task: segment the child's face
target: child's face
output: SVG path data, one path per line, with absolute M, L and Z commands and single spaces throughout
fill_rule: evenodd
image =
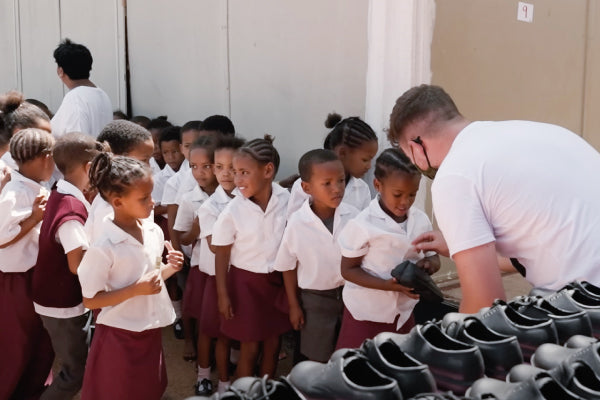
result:
M 336 209 L 342 201 L 345 190 L 345 172 L 341 161 L 336 160 L 323 163 L 315 164 L 312 167 L 311 176 L 309 182 L 302 182 L 302 187 L 306 193 L 311 195 L 313 200 L 313 205 L 316 207 Z
M 202 148 L 196 148 L 190 151 L 190 155 L 189 162 L 192 173 L 198 184 L 203 189 L 207 188 L 210 189 L 215 187 L 217 183 L 216 178 L 213 172 L 213 166 L 209 156 L 206 150 Z
M 180 143 L 176 139 L 171 141 L 164 141 L 160 143 L 160 146 L 163 160 L 167 164 L 175 171 L 178 171 L 181 165 L 185 158 L 184 157 L 180 150 Z
M 371 162 L 377 153 L 378 149 L 378 145 L 377 141 L 373 140 L 368 142 L 365 142 L 357 148 L 350 148 L 343 145 L 337 148 L 336 151 L 345 168 L 346 173 L 356 178 L 361 178 L 371 167 Z
M 138 219 L 143 219 L 149 217 L 155 205 L 152 198 L 153 180 L 151 175 L 150 175 L 137 181 L 132 184 L 128 191 L 120 196 L 115 196 L 109 199 L 109 201 L 115 210 L 115 214 L 118 214 L 123 217 Z
M 189 156 L 190 148 L 193 142 L 200 137 L 203 136 L 203 131 L 200 131 L 193 129 L 181 132 L 181 153 L 184 155 L 185 159 L 189 160 Z
M 152 156 L 159 163 L 163 161 L 162 154 L 161 149 L 160 151 L 159 143 L 160 129 L 151 129 L 150 132 L 152 137 L 154 148 Z
M 123 154 L 125 156 L 136 159 L 148 165 L 149 165 L 149 161 L 153 154 L 154 150 L 154 144 L 151 138 L 149 138 L 145 141 L 141 142 L 136 145 L 127 153 Z
M 400 171 L 391 171 L 383 180 L 374 179 L 374 184 L 375 188 L 379 193 L 381 202 L 385 211 L 393 217 L 401 221 L 405 220 L 409 209 L 414 203 L 419 187 L 420 179 L 420 175 L 413 175 Z
M 271 163 L 264 165 L 259 164 L 258 162 L 248 155 L 238 153 L 235 154 L 233 159 L 234 177 L 235 187 L 236 185 L 244 197 L 251 198 L 261 193 L 268 188 L 273 178 L 273 168 Z
M 226 192 L 230 193 L 235 187 L 233 168 L 233 157 L 236 150 L 224 148 L 215 151 L 214 158 L 215 163 L 213 169 L 215 175 L 218 182 Z

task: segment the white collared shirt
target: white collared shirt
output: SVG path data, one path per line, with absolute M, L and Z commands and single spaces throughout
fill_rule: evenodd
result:
M 411 251 L 411 241 L 420 234 L 431 230 L 432 226 L 426 214 L 414 207 L 409 208 L 408 217 L 405 223 L 398 223 L 383 211 L 379 203 L 379 195 L 356 218 L 348 222 L 339 237 L 339 241 L 342 256 L 349 258 L 363 257 L 361 266 L 367 273 L 385 280 L 391 279 L 391 272 L 395 266 L 407 259 L 416 261 L 424 257 L 424 254 Z M 408 318 L 417 301 L 410 298 L 398 292 L 372 289 L 360 286 L 347 280 L 343 290 L 343 299 L 346 307 L 355 319 L 386 323 L 392 323 L 399 313 L 398 327 L 402 326 Z
M 164 236 L 159 226 L 147 220 L 140 220 L 143 234 L 143 244 L 114 224 L 112 220 L 108 218 L 103 225 L 103 234 L 96 243 L 92 245 L 85 255 L 78 270 L 83 296 L 87 298 L 93 298 L 98 292 L 117 290 L 131 285 L 138 281 L 143 275 L 156 269 L 160 265 L 164 244 Z M 163 281 L 159 294 L 134 296 L 116 305 L 102 308 L 97 318 L 97 323 L 137 332 L 167 326 L 175 320 L 175 313 Z
M 62 245 L 65 254 L 80 247 L 87 251 L 89 246 L 88 239 L 83 224 L 75 220 L 70 220 L 61 224 L 57 230 L 56 237 L 57 242 Z M 72 318 L 84 314 L 86 310 L 82 303 L 76 306 L 67 308 L 45 307 L 34 302 L 34 309 L 38 314 L 55 318 Z M 73 196 L 83 204 L 89 213 L 90 207 L 89 203 L 81 191 L 74 185 L 62 179 L 58 181 L 56 190 L 59 193 Z
M 153 172 L 154 184 L 152 193 L 152 197 L 156 204 L 161 204 L 162 197 L 166 183 L 170 178 L 176 174 L 176 173 L 167 163 L 164 168 L 160 170 L 155 175 Z
M 227 194 L 223 188 L 219 185 L 215 191 L 200 207 L 197 211 L 197 215 L 200 226 L 200 232 L 199 237 L 201 249 L 196 260 L 192 259 L 192 264 L 197 265 L 201 271 L 211 276 L 215 276 L 215 262 L 214 253 L 209 249 L 207 238 L 213 234 L 213 227 L 218 217 L 232 199 Z M 236 187 L 233 192 L 239 194 Z
M 218 218 L 213 228 L 212 244 L 216 246 L 224 246 L 232 244 L 230 264 L 242 269 L 257 273 L 269 273 L 273 271 L 275 259 L 285 227 L 287 203 L 290 192 L 273 182 L 272 187 L 272 195 L 264 212 L 257 204 L 243 196 L 236 196 L 225 208 Z
M 152 171 L 153 176 L 155 176 L 162 170 L 158 164 L 154 157 L 151 157 L 149 161 L 149 164 Z M 166 167 L 166 164 L 165 165 Z M 162 193 L 161 194 L 162 196 Z
M 174 230 L 182 232 L 186 232 L 191 229 L 197 210 L 209 197 L 207 193 L 205 192 L 196 184 L 193 190 L 189 192 L 189 195 L 185 196 L 178 208 L 177 213 L 173 227 Z M 192 266 L 194 266 L 197 261 L 201 250 L 200 243 L 194 243 L 191 247 L 191 254 L 187 254 L 191 260 Z M 181 246 L 187 248 L 189 252 L 190 246 Z
M 351 177 L 345 188 L 344 196 L 342 201 L 352 206 L 360 211 L 368 207 L 371 200 L 371 195 L 370 190 L 365 181 L 359 178 Z M 301 178 L 298 178 L 292 186 L 290 199 L 288 203 L 287 214 L 288 220 L 292 213 L 298 210 L 307 199 L 310 199 L 310 195 L 305 193 L 301 186 Z
M 191 175 L 191 169 L 188 160 L 184 160 L 180 167 L 179 171 L 178 171 L 166 181 L 161 198 L 161 204 L 164 205 L 177 204 L 176 201 L 183 182 L 188 180 L 185 175 Z
M 16 237 L 21 230 L 20 222 L 31 215 L 33 204 L 37 195 L 42 194 L 48 195 L 48 191 L 40 184 L 22 175 L 14 169 L 11 173 L 11 180 L 6 185 L 0 195 L 0 243 L 7 243 Z M 28 232 L 21 239 L 7 247 L 0 249 L 0 271 L 5 272 L 26 272 L 36 264 L 38 252 L 39 237 L 41 226 L 41 221 Z
M 292 214 L 285 230 L 275 263 L 275 269 L 281 271 L 293 270 L 297 267 L 298 286 L 303 289 L 322 290 L 333 289 L 345 284 L 341 274 L 341 253 L 337 240 L 340 233 L 350 219 L 358 215 L 359 211 L 349 204 L 341 203 L 335 211 L 333 227 L 333 235 L 328 229 L 323 222 L 311 209 L 310 201 L 306 200 L 300 209 Z

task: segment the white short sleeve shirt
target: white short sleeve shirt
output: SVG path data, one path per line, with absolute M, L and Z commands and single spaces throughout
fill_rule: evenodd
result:
M 164 244 L 164 239 L 162 231 L 157 225 L 146 220 L 141 220 L 143 235 L 143 244 L 117 226 L 110 219 L 104 221 L 103 235 L 86 253 L 78 270 L 83 296 L 87 298 L 93 298 L 98 292 L 116 290 L 132 285 L 144 275 L 160 266 Z M 96 323 L 137 332 L 167 326 L 175 320 L 175 314 L 164 283 L 161 281 L 161 291 L 157 294 L 132 297 L 117 305 L 102 308 L 97 318 Z
M 431 230 L 432 226 L 427 216 L 415 207 L 411 207 L 408 213 L 406 223 L 398 223 L 382 210 L 377 196 L 357 217 L 347 223 L 340 235 L 339 241 L 342 256 L 349 258 L 363 257 L 362 262 L 362 267 L 367 273 L 385 280 L 391 279 L 391 272 L 395 266 L 407 259 L 417 260 L 424 257 L 423 253 L 418 254 L 411 250 L 411 241 L 420 234 Z M 343 290 L 343 299 L 346 307 L 355 319 L 386 323 L 392 323 L 398 314 L 400 315 L 397 326 L 401 327 L 408 319 L 417 301 L 410 298 L 398 292 L 372 289 L 360 286 L 347 280 Z
M 111 101 L 107 94 L 101 89 L 97 87 L 82 86 L 78 86 L 69 91 L 65 96 L 59 108 L 51 121 L 52 132 L 57 138 L 67 133 L 74 132 L 81 132 L 96 137 L 106 125 L 113 120 L 113 113 Z
M 232 245 L 230 263 L 238 268 L 257 273 L 271 273 L 274 269 L 274 264 L 286 223 L 286 214 L 289 192 L 277 184 L 272 183 L 272 195 L 264 212 L 257 204 L 241 195 L 234 198 L 225 208 L 218 218 L 213 228 L 212 244 L 216 246 Z
M 312 210 L 308 199 L 298 211 L 294 212 L 288 221 L 275 262 L 275 270 L 286 271 L 297 269 L 298 285 L 301 289 L 324 290 L 334 289 L 345 284 L 341 274 L 341 253 L 337 240 L 341 231 L 351 219 L 358 215 L 359 211 L 350 205 L 341 203 L 334 213 L 333 235 L 327 228 L 321 219 Z
M 181 203 L 179 206 L 173 228 L 175 231 L 185 232 L 191 229 L 198 209 L 209 197 L 197 184 L 188 195 L 183 198 Z M 190 255 L 192 266 L 198 265 L 194 262 L 196 262 L 202 249 L 199 242 L 195 242 L 192 246 Z
M 177 173 L 167 164 L 166 164 L 164 168 L 157 173 L 153 174 L 154 180 L 154 185 L 152 193 L 153 200 L 158 204 L 161 204 L 163 194 L 166 182 L 173 176 Z

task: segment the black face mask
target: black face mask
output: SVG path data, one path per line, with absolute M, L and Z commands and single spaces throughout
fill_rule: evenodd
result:
M 423 147 L 423 143 L 419 135 L 417 138 L 411 140 L 415 143 L 421 146 L 423 150 L 428 166 L 427 170 L 423 170 L 416 165 L 416 163 L 414 163 L 415 167 L 419 170 L 421 174 L 432 180 L 434 179 L 438 169 L 431 166 L 427 153 L 424 147 Z M 411 147 L 411 152 L 413 160 L 415 160 L 414 153 Z

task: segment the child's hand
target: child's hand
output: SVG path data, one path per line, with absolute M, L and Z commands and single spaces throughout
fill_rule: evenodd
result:
M 416 263 L 416 265 L 423 269 L 430 275 L 434 274 L 436 272 L 440 269 L 440 265 L 435 264 L 430 261 L 429 259 L 425 258 L 423 258 Z
M 35 199 L 32 206 L 32 212 L 31 217 L 35 219 L 34 220 L 39 222 L 42 221 L 46 206 L 47 202 L 47 196 L 44 194 L 38 194 Z
M 233 310 L 229 297 L 226 295 L 220 296 L 222 295 L 218 296 L 218 302 L 219 312 L 223 315 L 226 320 L 231 320 L 234 316 Z
M 292 326 L 294 330 L 301 330 L 303 327 L 305 322 L 304 317 L 303 311 L 302 311 L 301 307 L 290 307 L 289 318 Z
M 415 293 L 414 292 L 412 288 L 406 287 L 398 283 L 397 282 L 395 278 L 392 278 L 386 281 L 389 287 L 389 289 L 388 290 L 400 292 L 409 297 L 413 299 L 419 299 L 419 295 Z
M 167 267 L 170 267 L 177 271 L 181 270 L 183 265 L 184 257 L 182 252 L 175 250 L 172 246 L 171 242 L 165 240 L 164 245 L 168 252 L 166 259 L 167 259 Z
M 162 289 L 161 284 L 160 271 L 154 270 L 149 272 L 140 278 L 141 279 L 137 282 L 136 289 L 137 295 L 150 295 L 159 293 Z

